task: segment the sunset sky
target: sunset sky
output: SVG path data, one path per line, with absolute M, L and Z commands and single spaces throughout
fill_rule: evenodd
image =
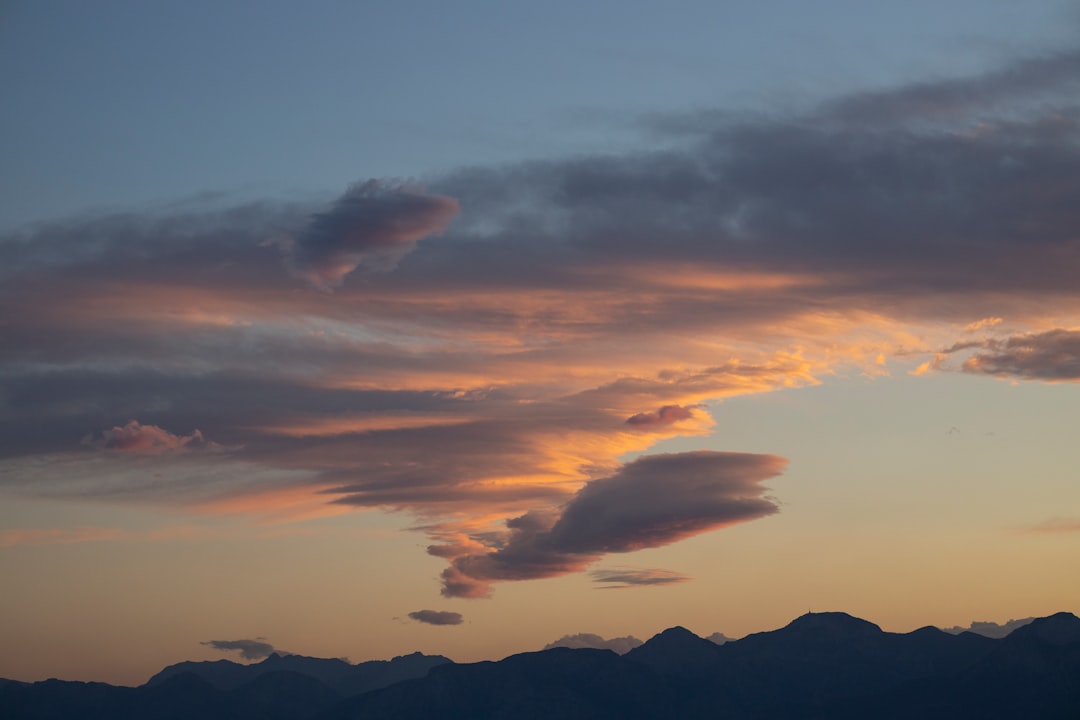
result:
M 417 650 L 465 661 L 500 658 L 575 633 L 646 638 L 672 625 L 735 637 L 780 626 L 806 611 L 844 610 L 893 631 L 1080 611 L 1080 9 L 1070 0 L 559 2 L 15 2 L 0 4 L 0 678 L 142 682 L 168 662 L 238 656 L 244 641 L 311 656 L 383 659 Z

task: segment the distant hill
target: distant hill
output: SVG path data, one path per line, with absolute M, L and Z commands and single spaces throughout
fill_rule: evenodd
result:
M 339 660 L 274 655 L 250 666 L 226 661 L 181 663 L 165 668 L 141 688 L 121 688 L 98 683 L 0 681 L 0 718 L 7 720 L 185 720 L 368 720 L 375 718 L 450 720 L 608 719 L 687 718 L 854 720 L 858 718 L 941 720 L 1026 718 L 1073 720 L 1080 718 L 1080 618 L 1066 612 L 1033 620 L 1000 640 L 968 632 L 953 634 L 928 626 L 907 634 L 888 633 L 871 623 L 840 612 L 802 615 L 783 628 L 718 645 L 681 627 L 668 629 L 621 656 L 609 650 L 556 648 L 511 656 L 498 662 L 455 664 L 440 656 L 410 655 L 355 665 Z

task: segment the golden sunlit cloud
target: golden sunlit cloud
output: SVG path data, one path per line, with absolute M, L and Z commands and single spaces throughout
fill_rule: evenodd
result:
M 995 327 L 1003 322 L 1003 318 L 999 317 L 987 317 L 971 323 L 967 325 L 964 329 L 965 332 L 976 332 L 985 329 Z

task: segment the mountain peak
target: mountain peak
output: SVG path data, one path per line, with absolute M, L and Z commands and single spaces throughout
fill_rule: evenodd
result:
M 662 638 L 669 640 L 675 640 L 688 638 L 701 639 L 700 637 L 682 626 L 673 626 L 657 634 L 653 639 Z
M 785 629 L 809 631 L 817 631 L 824 630 L 849 634 L 875 634 L 883 632 L 878 625 L 843 612 L 827 612 L 815 613 L 809 612 L 792 621 Z
M 1070 612 L 1060 612 L 1043 618 L 1037 618 L 1030 623 L 1013 631 L 1007 638 L 1012 639 L 1036 638 L 1041 641 L 1056 645 L 1072 644 L 1080 642 L 1080 618 Z
M 715 659 L 718 646 L 714 643 L 698 636 L 682 626 L 676 626 L 667 629 L 656 635 L 643 644 L 629 651 L 624 657 L 645 665 L 663 674 L 685 672 L 688 668 L 709 667 Z

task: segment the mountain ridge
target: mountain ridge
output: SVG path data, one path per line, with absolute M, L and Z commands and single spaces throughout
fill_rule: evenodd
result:
M 360 720 L 375 717 L 495 720 L 503 718 L 627 719 L 668 716 L 692 719 L 719 716 L 760 720 L 787 718 L 989 718 L 1034 717 L 1065 720 L 1080 717 L 1080 618 L 1065 612 L 1039 618 L 998 640 L 969 632 L 951 634 L 930 625 L 908 633 L 891 633 L 870 622 L 845 613 L 806 613 L 782 627 L 718 645 L 678 625 L 667 629 L 622 656 L 606 649 L 554 648 L 476 663 L 455 663 L 444 657 L 416 653 L 354 665 L 342 660 L 275 654 L 248 666 L 227 660 L 173 663 L 136 688 L 56 680 L 28 683 L 0 679 L 0 716 L 8 720 L 58 720 L 79 717 L 133 720 Z

